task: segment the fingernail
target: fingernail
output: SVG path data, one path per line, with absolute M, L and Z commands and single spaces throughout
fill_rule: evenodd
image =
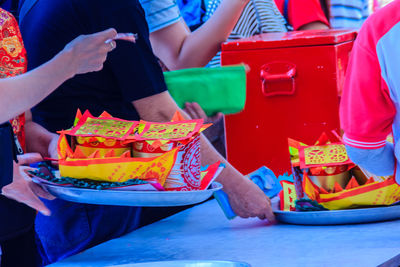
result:
M 43 210 L 39 212 L 46 216 L 50 216 L 51 214 L 51 212 L 46 210 Z

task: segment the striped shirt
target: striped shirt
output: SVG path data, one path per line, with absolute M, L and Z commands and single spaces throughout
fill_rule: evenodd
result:
M 285 20 L 276 6 L 274 0 L 251 0 L 244 9 L 241 16 L 227 41 L 231 41 L 244 38 L 250 37 L 257 34 L 271 32 L 287 32 Z M 139 0 L 145 12 L 150 32 L 156 31 L 171 25 L 175 23 L 181 19 L 180 12 L 175 0 Z M 206 12 L 204 21 L 206 21 L 212 16 L 222 0 L 206 0 Z M 220 51 L 210 62 L 207 66 L 210 67 L 215 67 L 220 66 Z
M 177 22 L 181 19 L 181 15 L 179 11 L 179 8 L 175 0 L 139 0 L 141 5 L 145 12 L 146 20 L 148 24 L 150 33 L 164 28 L 173 24 Z
M 331 20 L 330 20 L 332 28 L 360 28 L 364 22 L 372 12 L 373 1 L 369 0 L 331 0 Z
M 231 41 L 250 37 L 260 33 L 275 32 L 287 32 L 285 20 L 276 6 L 274 0 L 251 0 L 244 9 L 236 25 L 231 34 L 226 41 Z M 205 17 L 206 19 L 210 18 L 222 0 L 207 0 L 206 9 L 206 13 Z M 208 67 L 215 67 L 220 66 L 220 52 L 209 62 Z

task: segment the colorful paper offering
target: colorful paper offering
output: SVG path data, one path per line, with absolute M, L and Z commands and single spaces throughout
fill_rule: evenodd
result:
M 294 211 L 296 210 L 295 206 L 295 202 L 297 199 L 296 191 L 294 183 L 293 183 L 289 181 L 281 181 L 282 190 L 280 193 L 280 209 L 284 211 Z
M 45 162 L 41 162 L 39 165 L 39 169 L 31 171 L 30 172 L 36 179 L 42 183 L 46 184 L 70 187 L 74 187 L 90 189 L 104 190 L 111 189 L 116 190 L 143 191 L 153 191 L 157 190 L 162 191 L 164 190 L 160 184 L 156 183 L 147 182 L 139 179 L 132 179 L 125 182 L 99 182 L 87 179 L 77 179 L 66 177 L 61 177 L 57 175 L 57 171 Z
M 94 118 L 87 110 L 83 115 L 78 121 L 76 126 L 69 132 L 70 135 L 77 136 L 85 136 L 89 137 L 94 136 L 114 139 L 119 140 L 125 140 L 128 135 L 133 131 L 135 127 L 138 123 L 137 121 L 127 121 L 115 118 L 104 117 Z
M 360 168 L 351 162 L 348 156 L 343 143 L 337 135 L 333 138 L 328 138 L 327 134 L 322 134 L 314 146 L 310 146 L 292 139 L 289 140 L 289 148 L 293 170 L 294 180 L 282 183 L 283 190 L 281 193 L 281 208 L 288 211 L 295 210 L 301 211 L 326 209 L 331 210 L 346 209 L 367 206 L 375 206 L 390 205 L 400 200 L 400 187 L 395 181 L 392 176 L 384 177 L 375 176 Z
M 112 117 L 105 112 L 99 117 L 93 117 L 87 110 L 83 115 L 78 111 L 74 125 L 70 130 L 61 131 L 58 146 L 60 176 L 75 179 L 88 180 L 105 183 L 123 183 L 136 179 L 149 183 L 158 184 L 154 188 L 158 190 L 185 191 L 206 189 L 221 171 L 223 167 L 217 162 L 201 172 L 200 157 L 200 132 L 208 126 L 203 124 L 203 120 L 193 120 L 158 123 L 142 121 L 127 121 Z M 182 117 L 174 116 L 175 120 Z
M 175 122 L 159 123 L 149 122 L 145 122 L 141 121 L 141 124 L 145 125 L 143 131 L 134 139 L 139 140 L 170 140 L 172 139 L 176 141 L 184 140 L 193 136 L 200 132 L 201 127 L 203 123 L 203 119 L 199 120 L 194 120 L 182 122 L 181 121 Z

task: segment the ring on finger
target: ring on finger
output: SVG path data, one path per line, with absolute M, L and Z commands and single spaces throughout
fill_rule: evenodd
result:
M 112 41 L 109 43 L 111 47 L 111 49 L 112 51 L 115 47 L 115 45 L 113 41 Z
M 110 44 L 111 48 L 112 51 L 115 47 L 115 44 L 113 40 L 111 39 L 109 39 L 105 41 L 105 44 Z

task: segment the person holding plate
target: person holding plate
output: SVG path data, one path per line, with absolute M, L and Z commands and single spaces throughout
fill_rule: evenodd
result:
M 77 109 L 88 110 L 96 117 L 105 111 L 116 117 L 129 120 L 168 121 L 179 108 L 168 93 L 159 64 L 153 53 L 149 39 L 149 30 L 146 23 L 144 12 L 138 0 L 121 0 L 111 3 L 104 0 L 25 0 L 20 13 L 21 28 L 29 57 L 29 68 L 33 68 L 49 58 L 75 35 L 112 27 L 118 31 L 136 33 L 138 38 L 135 44 L 120 41 L 118 49 L 111 53 L 102 71 L 85 75 L 81 75 L 69 80 L 32 110 L 33 120 L 42 126 L 33 129 L 29 120 L 25 127 L 36 133 L 29 136 L 27 142 L 28 150 L 40 152 L 43 156 L 56 157 L 55 148 L 58 138 L 55 132 L 61 129 L 66 129 L 72 125 Z M 50 217 L 38 215 L 36 229 L 41 242 L 46 263 L 53 262 L 72 255 L 105 241 L 126 234 L 139 226 L 140 208 L 93 205 L 87 205 L 57 200 L 46 202 L 52 213 Z M 202 166 L 219 161 L 226 163 L 226 167 L 217 180 L 223 185 L 237 214 L 243 217 L 257 217 L 273 221 L 274 217 L 268 197 L 254 184 L 235 169 L 219 155 L 206 139 L 202 137 Z M 32 142 L 39 139 L 43 142 Z
M 2 57 L 0 64 L 0 94 L 0 186 L 1 193 L 0 198 L 0 265 L 4 267 L 11 266 L 36 266 L 37 255 L 34 234 L 34 221 L 36 210 L 46 215 L 51 213 L 38 197 L 53 199 L 54 197 L 32 182 L 26 173 L 29 168 L 24 165 L 42 160 L 40 154 L 28 154 L 17 156 L 18 150 L 16 146 L 11 124 L 7 121 L 32 107 L 58 87 L 61 83 L 77 74 L 100 70 L 109 52 L 115 48 L 115 42 L 111 45 L 104 42 L 116 36 L 116 32 L 113 28 L 96 34 L 78 37 L 67 45 L 51 60 L 30 72 L 23 74 L 26 70 L 26 54 L 22 41 L 17 22 L 13 16 L 7 11 L 0 9 L 1 20 L 0 25 L 1 45 L 0 50 Z

